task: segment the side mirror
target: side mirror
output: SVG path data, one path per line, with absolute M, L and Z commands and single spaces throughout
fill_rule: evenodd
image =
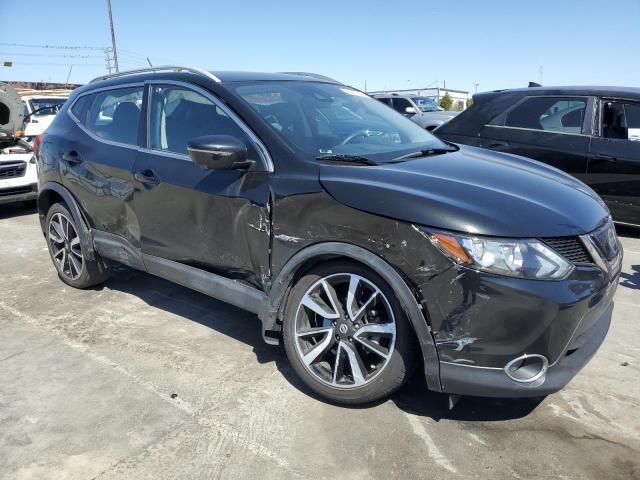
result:
M 243 141 L 235 137 L 227 135 L 208 135 L 195 138 L 188 142 L 188 151 L 191 158 L 201 169 L 223 170 L 234 169 L 248 169 L 255 163 L 251 160 L 247 160 L 247 146 Z
M 416 114 L 417 112 L 415 108 L 415 107 L 410 106 L 405 108 L 405 113 L 408 114 Z

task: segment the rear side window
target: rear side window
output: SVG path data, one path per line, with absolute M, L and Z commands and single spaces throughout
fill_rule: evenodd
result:
M 585 98 L 559 97 L 532 97 L 521 103 L 508 113 L 505 120 L 505 126 L 577 134 L 582 133 L 582 129 L 587 102 Z
M 86 114 L 93 98 L 93 95 L 83 95 L 77 99 L 71 108 L 72 114 L 81 122 L 79 123 L 85 124 L 86 118 Z
M 602 121 L 602 133 L 603 137 L 636 141 L 640 141 L 640 104 L 611 101 L 606 101 L 603 106 Z
M 380 102 L 387 104 L 385 105 L 391 106 L 391 99 L 389 98 L 377 98 L 377 100 L 382 101 Z
M 151 91 L 151 98 L 149 114 L 149 148 L 158 150 L 188 155 L 187 148 L 189 141 L 197 137 L 208 135 L 229 135 L 245 141 L 248 149 L 248 158 L 255 159 L 259 158 L 250 140 L 239 126 L 224 111 L 208 98 L 197 92 L 183 87 L 173 86 L 152 86 Z
M 108 90 L 96 93 L 88 112 L 86 124 L 87 128 L 98 136 L 106 140 L 129 145 L 137 145 L 138 131 L 143 94 L 143 86 Z

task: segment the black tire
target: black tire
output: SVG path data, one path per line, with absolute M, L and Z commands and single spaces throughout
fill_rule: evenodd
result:
M 72 215 L 64 203 L 56 203 L 48 210 L 45 222 L 45 235 L 50 256 L 61 280 L 72 287 L 80 289 L 89 288 L 102 283 L 109 277 L 111 269 L 110 263 L 95 253 L 94 260 L 88 260 L 80 242 L 70 246 L 78 235 L 79 229 L 76 225 Z M 60 219 L 64 225 L 67 219 L 75 234 L 69 233 L 69 237 L 61 236 L 62 243 L 54 240 L 56 229 L 52 224 L 53 220 L 57 226 Z M 71 229 L 64 228 L 68 233 Z M 70 261 L 72 255 L 74 262 Z M 61 250 L 66 250 L 62 254 Z M 66 261 L 62 260 L 63 256 Z
M 321 397 L 333 403 L 348 405 L 367 404 L 387 397 L 400 388 L 408 379 L 413 371 L 418 353 L 416 340 L 411 326 L 392 290 L 381 277 L 371 270 L 357 263 L 344 261 L 324 265 L 313 269 L 300 278 L 291 290 L 284 313 L 283 324 L 283 337 L 285 349 L 289 360 L 296 373 L 307 386 Z M 379 289 L 386 298 L 384 305 L 390 306 L 395 324 L 395 345 L 381 370 L 371 374 L 363 385 L 346 388 L 327 384 L 327 380 L 323 381 L 310 371 L 303 361 L 303 356 L 296 332 L 296 318 L 302 308 L 301 303 L 307 292 L 323 278 L 340 278 L 341 274 L 355 275 L 363 278 Z M 336 335 L 341 333 L 335 326 L 333 348 L 340 352 Z M 348 337 L 352 347 L 357 346 L 360 351 L 368 351 L 362 345 Z M 344 302 L 341 307 L 346 320 L 336 320 L 338 326 L 349 318 L 344 311 Z M 335 356 L 331 368 L 331 360 L 327 363 L 332 371 L 335 367 Z M 326 324 L 327 320 L 316 314 L 314 322 L 319 318 Z M 322 342 L 314 340 L 311 349 Z M 369 323 L 364 323 L 359 328 L 363 329 Z M 326 355 L 330 357 L 332 353 L 330 349 Z M 338 290 L 334 290 L 339 300 Z

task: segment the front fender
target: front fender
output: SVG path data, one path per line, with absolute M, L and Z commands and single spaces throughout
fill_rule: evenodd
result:
M 284 266 L 273 283 L 269 296 L 269 305 L 259 314 L 262 324 L 264 339 L 269 343 L 277 343 L 277 339 L 265 333 L 280 330 L 277 320 L 286 302 L 290 288 L 297 275 L 302 267 L 315 259 L 337 257 L 350 258 L 371 268 L 385 280 L 393 290 L 403 310 L 407 315 L 415 333 L 421 349 L 424 363 L 424 370 L 427 383 L 430 390 L 441 391 L 439 372 L 439 360 L 431 330 L 426 321 L 421 307 L 409 287 L 397 271 L 383 259 L 362 247 L 340 242 L 325 242 L 312 245 L 301 250 L 292 257 Z

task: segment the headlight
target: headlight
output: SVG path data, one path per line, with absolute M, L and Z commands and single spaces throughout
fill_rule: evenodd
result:
M 573 271 L 574 266 L 560 255 L 536 239 L 511 239 L 487 238 L 449 233 L 427 233 L 430 239 L 442 252 L 458 263 L 480 270 L 500 275 L 530 279 L 551 280 L 563 279 Z

